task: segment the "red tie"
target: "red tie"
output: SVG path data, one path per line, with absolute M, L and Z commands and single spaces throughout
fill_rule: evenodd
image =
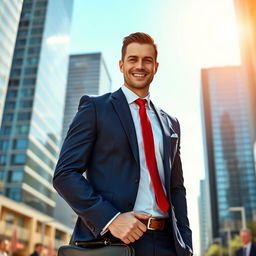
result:
M 146 162 L 149 172 L 153 186 L 156 198 L 156 202 L 159 208 L 165 213 L 167 212 L 169 208 L 169 204 L 164 191 L 163 188 L 159 175 L 157 167 L 157 164 L 155 155 L 154 142 L 151 124 L 149 119 L 147 115 L 145 106 L 146 100 L 142 99 L 137 99 L 135 102 L 139 107 L 140 123 L 141 121 L 142 132 Z

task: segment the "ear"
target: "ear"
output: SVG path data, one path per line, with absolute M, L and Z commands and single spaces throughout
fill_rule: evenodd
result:
M 160 63 L 156 62 L 155 67 L 155 73 L 156 75 L 159 65 L 159 64 Z
M 121 72 L 123 73 L 123 61 L 121 60 L 119 60 L 119 67 Z

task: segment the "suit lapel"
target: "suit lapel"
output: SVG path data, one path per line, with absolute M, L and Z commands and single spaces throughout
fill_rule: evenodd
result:
M 171 138 L 171 135 L 175 133 L 172 127 L 169 123 L 165 114 L 160 112 L 154 105 L 151 101 L 151 103 L 153 108 L 156 114 L 162 131 L 163 137 L 164 157 L 163 162 L 164 162 L 165 182 L 165 187 L 168 195 L 170 196 L 169 194 L 171 171 L 172 164 L 175 151 L 176 141 L 177 140 Z
M 125 97 L 121 89 L 120 89 L 113 93 L 112 92 L 112 96 L 111 101 L 116 112 L 119 118 L 125 132 L 128 138 L 129 143 L 134 157 L 138 165 L 139 166 L 140 166 L 139 161 L 139 155 L 137 139 L 136 133 L 133 120 L 131 114 L 129 106 Z

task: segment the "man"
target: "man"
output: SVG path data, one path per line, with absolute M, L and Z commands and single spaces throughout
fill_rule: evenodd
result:
M 252 235 L 250 230 L 248 229 L 244 229 L 240 231 L 240 239 L 242 244 L 242 248 L 239 249 L 236 254 L 238 256 L 256 256 L 256 248 L 255 244 L 252 243 Z
M 36 243 L 34 246 L 34 252 L 29 256 L 40 256 L 42 254 L 44 247 L 42 243 Z
M 71 240 L 71 245 L 77 240 L 85 240 L 102 239 L 102 237 L 110 237 L 114 241 L 121 241 L 134 247 L 136 256 L 153 255 L 165 256 L 180 255 L 190 255 L 192 251 L 192 238 L 187 217 L 186 194 L 184 186 L 179 147 L 180 143 L 180 130 L 178 121 L 155 107 L 150 99 L 149 92 L 150 85 L 158 68 L 157 55 L 157 48 L 152 38 L 144 33 L 134 33 L 124 38 L 122 50 L 122 58 L 119 63 L 120 69 L 124 77 L 124 85 L 118 91 L 97 97 L 83 96 L 80 101 L 78 112 L 74 118 L 64 141 L 53 179 L 54 187 L 79 216 Z M 86 178 L 82 175 L 86 171 Z
M 10 248 L 10 242 L 6 239 L 0 238 L 0 256 L 8 256 L 9 246 Z

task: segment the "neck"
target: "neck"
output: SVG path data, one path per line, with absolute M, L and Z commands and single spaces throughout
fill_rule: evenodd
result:
M 149 86 L 148 86 L 144 88 L 139 89 L 132 87 L 128 86 L 125 84 L 124 84 L 127 88 L 133 92 L 141 98 L 142 98 L 146 97 L 149 93 Z

